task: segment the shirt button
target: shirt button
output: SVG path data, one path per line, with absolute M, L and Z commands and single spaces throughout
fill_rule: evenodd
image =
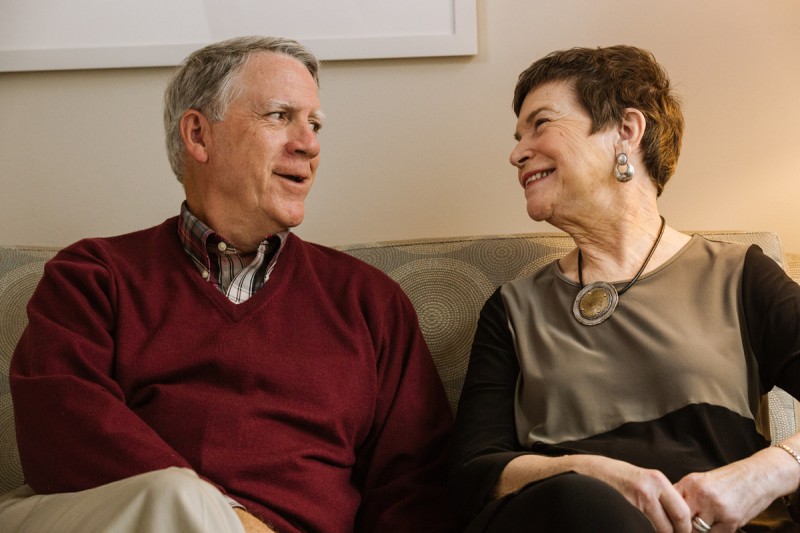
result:
M 227 246 L 225 242 L 219 242 L 218 247 L 219 250 L 223 252 L 227 249 Z
M 203 278 L 204 279 L 208 279 L 209 277 L 209 273 L 207 270 L 203 270 L 201 273 L 201 275 Z

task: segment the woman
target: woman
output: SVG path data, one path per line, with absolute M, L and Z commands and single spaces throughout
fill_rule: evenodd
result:
M 765 508 L 782 516 L 787 531 L 797 531 L 779 498 L 796 492 L 800 483 L 800 433 L 773 447 L 759 430 L 756 418 L 762 395 L 777 384 L 797 398 L 800 393 L 800 289 L 758 247 L 719 243 L 683 234 L 664 224 L 656 201 L 676 167 L 683 127 L 682 112 L 666 75 L 650 53 L 630 46 L 558 51 L 538 61 L 521 74 L 514 94 L 517 144 L 509 157 L 525 193 L 529 217 L 544 220 L 573 237 L 576 249 L 530 276 L 504 285 L 484 304 L 458 411 L 450 489 L 454 504 L 472 531 L 500 532 L 531 531 L 700 532 L 764 531 Z

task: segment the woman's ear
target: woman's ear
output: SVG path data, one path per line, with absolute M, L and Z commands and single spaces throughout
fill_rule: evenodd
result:
M 634 108 L 625 108 L 623 117 L 619 127 L 620 138 L 619 139 L 620 147 L 624 146 L 627 150 L 618 150 L 618 151 L 636 150 L 641 142 L 646 128 L 646 121 L 642 112 Z
M 205 163 L 208 161 L 211 138 L 210 124 L 204 114 L 197 110 L 193 109 L 189 109 L 182 115 L 179 125 L 179 130 L 186 150 L 186 154 L 199 163 Z

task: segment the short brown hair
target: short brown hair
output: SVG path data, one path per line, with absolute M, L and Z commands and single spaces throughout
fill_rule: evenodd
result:
M 666 183 L 675 171 L 680 151 L 684 122 L 680 100 L 672 89 L 668 76 L 651 52 L 632 46 L 619 45 L 601 48 L 576 48 L 553 52 L 535 62 L 520 74 L 514 93 L 513 110 L 518 117 L 525 97 L 534 89 L 548 82 L 559 81 L 572 81 L 577 98 L 592 118 L 591 134 L 621 122 L 625 108 L 635 108 L 642 112 L 646 120 L 646 127 L 641 144 L 644 162 L 660 196 Z

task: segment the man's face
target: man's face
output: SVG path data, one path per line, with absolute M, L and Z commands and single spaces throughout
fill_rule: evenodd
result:
M 234 81 L 233 97 L 222 121 L 211 123 L 207 172 L 204 177 L 201 213 L 194 213 L 215 229 L 230 228 L 239 223 L 268 235 L 300 224 L 304 217 L 304 201 L 314 180 L 319 161 L 320 148 L 317 136 L 322 120 L 316 83 L 304 65 L 294 58 L 279 53 L 257 53 L 249 58 Z M 220 228 L 216 221 L 222 221 Z

